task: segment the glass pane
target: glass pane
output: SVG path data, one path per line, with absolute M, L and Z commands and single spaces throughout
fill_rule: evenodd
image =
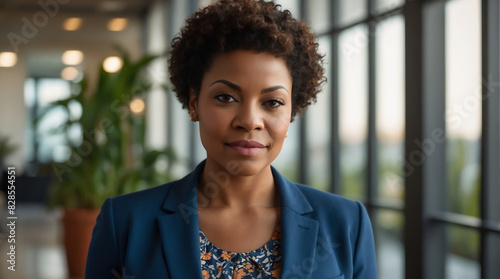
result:
M 283 175 L 288 179 L 295 182 L 299 182 L 299 169 L 298 171 L 299 163 L 299 155 L 298 151 L 300 147 L 299 146 L 299 127 L 301 119 L 299 116 L 296 116 L 294 121 L 290 124 L 288 132 L 288 136 L 285 140 L 284 144 L 280 153 L 277 158 L 273 161 L 272 165 Z
M 446 33 L 445 37 L 446 53 L 446 104 L 447 164 L 447 182 L 448 210 L 458 213 L 474 216 L 479 216 L 480 170 L 480 141 L 481 119 L 481 41 L 480 4 L 479 0 L 457 0 L 446 3 Z
M 68 120 L 68 113 L 63 107 L 55 107 L 43 116 L 37 124 L 36 130 L 38 143 L 38 151 L 37 155 L 39 161 L 44 163 L 54 161 L 63 162 L 69 157 L 69 149 L 67 149 L 67 135 L 62 131 L 55 130 Z M 37 97 L 38 107 L 38 113 L 44 111 L 47 106 L 56 101 L 70 97 L 71 92 L 70 87 L 68 82 L 61 79 L 52 79 L 47 78 L 38 80 L 38 93 Z M 78 105 L 68 107 L 73 118 L 78 118 L 82 108 Z M 71 136 L 74 139 L 81 138 L 81 131 L 76 130 Z
M 27 78 L 24 85 L 24 99 L 26 107 L 31 108 L 35 105 L 35 98 L 36 94 L 35 89 L 35 79 L 31 78 Z
M 360 38 L 365 38 L 367 31 L 367 27 L 363 25 L 359 25 L 341 32 L 339 36 L 339 71 L 338 69 L 339 79 L 338 83 L 339 89 L 339 121 L 340 149 L 341 195 L 360 201 L 365 194 L 367 153 L 366 146 L 367 129 L 368 93 L 367 60 L 368 55 L 366 44 L 359 44 Z
M 307 152 L 308 156 L 308 183 L 312 186 L 324 190 L 328 190 L 330 182 L 329 176 L 331 172 L 329 168 L 330 149 L 331 113 L 331 88 L 330 83 L 324 83 L 322 92 L 317 95 L 317 103 L 312 105 L 307 109 L 306 120 Z M 325 75 L 329 81 L 331 76 L 330 67 L 332 62 L 331 55 L 331 37 L 325 36 L 319 38 L 320 52 L 326 54 Z
M 190 144 L 189 139 L 189 134 L 191 122 L 189 119 L 187 110 L 181 108 L 182 106 L 173 94 L 168 94 L 168 102 L 170 102 L 169 107 L 171 110 L 172 119 L 169 119 L 171 127 L 170 133 L 172 142 L 168 143 L 168 146 L 174 150 L 177 157 L 177 159 L 171 167 L 171 172 L 173 177 L 180 178 L 190 171 L 189 166 L 189 152 Z M 185 25 L 185 20 L 189 15 L 189 1 L 171 1 L 172 4 L 170 16 L 172 17 L 171 34 L 175 35 L 180 32 L 181 27 Z
M 169 145 L 175 152 L 177 159 L 174 163 L 171 170 L 174 176 L 179 178 L 191 171 L 189 168 L 189 158 L 190 154 L 189 150 L 190 146 L 190 137 L 189 133 L 191 128 L 190 126 L 193 125 L 189 119 L 187 110 L 182 108 L 182 106 L 179 102 L 173 95 L 174 94 L 169 94 L 169 99 L 172 103 L 170 107 L 172 110 L 172 114 L 171 126 L 172 128 L 170 132 L 172 141 Z
M 378 277 L 386 279 L 400 279 L 404 278 L 404 253 L 403 236 L 402 232 L 404 224 L 404 220 L 403 213 L 387 210 L 376 210 L 375 226 L 376 246 L 378 265 Z
M 171 9 L 170 15 L 172 18 L 171 34 L 175 36 L 185 24 L 185 19 L 190 15 L 189 12 L 189 1 L 170 1 L 171 5 L 169 8 Z
M 298 0 L 277 0 L 273 2 L 282 6 L 283 10 L 289 10 L 294 18 L 299 19 L 301 18 L 300 7 L 300 1 Z
M 213 1 L 215 0 L 198 0 L 198 4 L 199 8 L 202 8 L 207 6 L 215 2 Z
M 376 123 L 378 146 L 378 197 L 399 200 L 404 200 L 404 187 L 402 175 L 404 156 L 404 137 L 405 129 L 404 125 L 405 113 L 405 74 L 404 63 L 405 59 L 404 54 L 404 21 L 402 16 L 395 16 L 380 23 L 377 28 L 376 35 Z
M 311 0 L 306 2 L 309 4 L 308 11 L 308 19 L 313 29 L 317 33 L 326 32 L 330 27 L 331 23 L 330 13 L 331 9 L 330 5 L 331 1 L 327 0 Z
M 376 13 L 380 13 L 392 10 L 400 7 L 404 4 L 404 0 L 376 0 L 375 3 L 375 11 Z
M 68 82 L 61 79 L 44 78 L 39 80 L 39 85 L 38 99 L 39 109 L 43 108 L 52 103 L 59 100 L 68 98 L 71 94 L 70 87 Z
M 196 164 L 202 161 L 207 158 L 207 154 L 205 149 L 201 141 L 200 133 L 199 128 L 199 122 L 194 122 L 196 123 L 193 123 L 195 127 L 194 130 L 194 136 L 193 134 L 195 146 L 195 150 L 194 154 L 195 156 L 194 160 Z
M 467 229 L 449 224 L 447 227 L 447 237 L 449 244 L 449 246 L 446 257 L 446 279 L 469 279 L 480 278 L 480 267 L 478 259 L 479 259 L 480 236 L 478 232 L 472 229 Z
M 336 22 L 335 20 L 336 25 L 345 25 L 350 24 L 357 21 L 363 20 L 367 15 L 367 0 L 335 0 L 334 2 L 337 6 L 335 7 L 337 11 Z

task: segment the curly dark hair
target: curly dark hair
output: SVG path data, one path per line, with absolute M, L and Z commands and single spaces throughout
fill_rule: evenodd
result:
M 308 25 L 301 21 L 296 21 L 288 10 L 282 10 L 280 5 L 260 0 L 221 0 L 200 10 L 186 20 L 186 24 L 172 41 L 169 62 L 170 79 L 177 96 L 184 108 L 188 107 L 190 87 L 198 97 L 204 73 L 208 71 L 214 58 L 217 54 L 230 52 L 234 50 L 248 50 L 258 52 L 266 52 L 284 60 L 292 76 L 292 121 L 296 113 L 301 113 L 305 107 L 316 101 L 316 96 L 320 91 L 321 84 L 327 80 L 324 76 L 323 57 L 318 51 L 318 44 Z

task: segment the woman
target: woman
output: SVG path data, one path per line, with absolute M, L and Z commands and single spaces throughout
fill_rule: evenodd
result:
M 199 121 L 200 136 L 208 157 L 196 169 L 181 180 L 138 192 L 107 199 L 103 205 L 94 230 L 87 260 L 86 278 L 182 278 L 377 278 L 373 236 L 369 218 L 362 204 L 303 185 L 292 183 L 279 174 L 270 164 L 279 154 L 294 116 L 314 101 L 323 81 L 322 57 L 308 26 L 293 19 L 288 11 L 283 11 L 271 2 L 248 0 L 222 0 L 197 12 L 189 19 L 178 37 L 173 39 L 169 66 L 171 80 L 178 99 L 188 111 L 192 121 Z

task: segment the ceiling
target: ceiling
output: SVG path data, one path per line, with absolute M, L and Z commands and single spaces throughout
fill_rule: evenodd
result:
M 42 9 L 38 2 L 47 3 L 57 3 L 61 11 L 75 13 L 97 13 L 124 14 L 132 15 L 133 14 L 138 15 L 142 13 L 148 8 L 151 3 L 151 0 L 51 0 L 40 1 L 32 0 L 0 0 L 0 11 L 33 11 Z
M 28 76 L 59 76 L 61 71 L 64 66 L 61 61 L 61 56 L 64 51 L 70 49 L 79 49 L 85 53 L 85 63 L 98 63 L 94 61 L 115 53 L 113 46 L 117 44 L 122 46 L 133 54 L 140 53 L 141 39 L 141 17 L 146 14 L 152 1 L 126 0 L 115 1 L 101 0 L 0 0 L 0 39 L 0 51 L 13 51 L 18 52 L 20 63 L 24 63 Z M 106 27 L 109 20 L 118 17 L 129 19 L 125 30 L 118 32 L 109 31 Z M 82 27 L 78 30 L 69 32 L 62 29 L 63 21 L 70 17 L 80 17 L 83 21 Z M 26 26 L 28 20 L 32 26 L 36 15 L 43 11 L 47 19 L 45 24 L 35 26 L 35 31 L 30 31 Z M 8 34 L 14 34 L 24 38 L 22 43 L 16 39 L 15 48 Z M 48 8 L 40 6 L 38 3 L 57 3 L 58 7 L 51 6 Z M 51 17 L 47 10 L 51 11 L 58 10 Z M 28 35 L 23 32 L 27 30 L 34 35 Z

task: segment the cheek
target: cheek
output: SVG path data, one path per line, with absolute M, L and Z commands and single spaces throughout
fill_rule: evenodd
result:
M 227 128 L 229 124 L 228 122 L 230 118 L 228 115 L 223 113 L 219 110 L 210 108 L 211 107 L 207 107 L 199 112 L 200 130 L 200 136 L 202 137 L 202 141 L 207 141 L 220 140 L 219 136 L 220 137 L 224 135 Z
M 283 117 L 278 117 L 273 119 L 269 119 L 268 124 L 267 122 L 268 128 L 268 130 L 271 135 L 276 143 L 277 144 L 281 145 L 282 144 L 284 140 L 289 127 L 290 121 L 290 117 L 286 115 L 281 116 Z

